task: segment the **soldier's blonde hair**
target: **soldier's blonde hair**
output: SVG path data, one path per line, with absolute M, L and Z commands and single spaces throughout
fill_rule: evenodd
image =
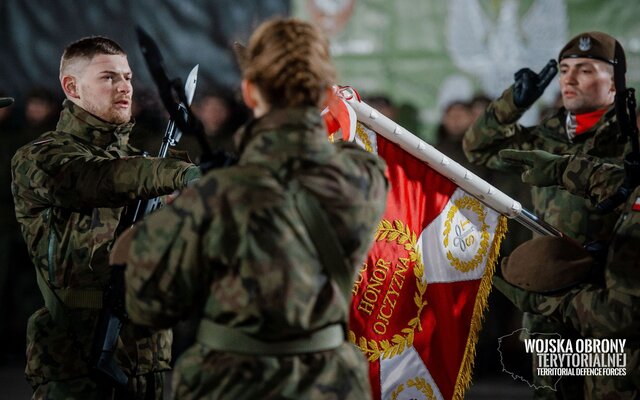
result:
M 328 40 L 314 25 L 295 18 L 281 18 L 268 21 L 259 26 L 250 38 L 247 48 L 244 52 L 242 61 L 243 77 L 257 85 L 268 104 L 276 107 L 295 106 L 321 106 L 327 88 L 335 84 L 336 74 L 330 55 Z

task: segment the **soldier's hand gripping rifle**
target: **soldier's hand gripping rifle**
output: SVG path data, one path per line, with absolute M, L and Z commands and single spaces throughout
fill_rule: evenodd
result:
M 114 359 L 114 353 L 123 323 L 127 319 L 124 302 L 124 273 L 125 265 L 111 265 L 111 277 L 103 297 L 103 305 L 92 347 L 92 356 L 94 369 L 98 376 L 120 386 L 127 385 L 128 378 L 116 363 Z M 141 47 L 148 65 L 156 82 L 162 82 L 161 91 L 165 105 L 170 104 L 170 120 L 164 134 L 158 157 L 166 157 L 169 149 L 178 143 L 182 135 L 182 130 L 179 126 L 186 127 L 190 114 L 189 107 L 193 98 L 197 82 L 198 64 L 193 68 L 189 74 L 183 90 L 179 89 L 179 102 L 170 102 L 164 100 L 176 86 L 181 84 L 179 79 L 170 81 L 167 76 L 157 47 L 148 35 L 138 28 L 138 34 Z M 160 197 L 149 200 L 138 200 L 132 212 L 128 212 L 123 218 L 120 225 L 128 228 L 161 206 Z
M 184 86 L 184 99 L 172 107 L 185 119 L 188 118 L 188 109 L 193 99 L 197 83 L 198 65 L 196 65 L 191 71 Z M 182 132 L 178 127 L 173 116 L 169 121 L 163 137 L 161 146 L 158 155 L 159 159 L 167 156 L 169 149 L 177 145 L 182 136 Z M 161 197 L 157 197 L 146 201 L 139 201 L 133 215 L 131 225 L 157 209 L 161 206 Z M 181 84 L 179 78 L 175 82 L 176 85 Z M 140 214 L 145 209 L 141 216 Z
M 620 44 L 616 41 L 615 54 L 616 63 L 614 66 L 614 82 L 616 90 L 615 99 L 615 105 L 617 121 L 622 134 L 628 135 L 631 143 L 631 152 L 625 156 L 624 161 L 625 176 L 624 181 L 615 193 L 598 204 L 595 208 L 602 213 L 608 213 L 612 211 L 620 205 L 626 202 L 628 198 L 636 187 L 640 184 L 640 148 L 638 127 L 636 121 L 636 105 L 635 90 L 632 88 L 627 88 L 625 79 L 626 67 L 626 62 L 623 50 Z

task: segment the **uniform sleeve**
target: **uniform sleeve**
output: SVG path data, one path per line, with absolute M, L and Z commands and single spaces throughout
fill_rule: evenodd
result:
M 623 182 L 625 173 L 623 167 L 613 164 L 601 162 L 597 159 L 592 157 L 581 155 L 572 155 L 561 177 L 561 185 L 572 194 L 590 199 L 593 204 L 596 204 L 614 193 Z
M 184 191 L 173 203 L 148 216 L 138 225 L 130 247 L 125 277 L 126 287 L 126 306 L 129 317 L 134 323 L 159 328 L 167 328 L 187 316 L 204 295 L 203 282 L 207 281 L 203 276 L 203 267 L 201 243 L 201 234 L 208 224 L 203 216 L 203 202 L 193 187 Z
M 640 237 L 640 211 L 633 211 L 634 200 L 640 195 L 640 188 L 635 191 L 626 205 L 625 217 L 619 219 L 615 234 L 610 244 L 608 255 L 604 271 L 604 284 L 600 285 L 592 284 L 586 284 L 569 292 L 560 299 L 561 304 L 559 308 L 561 319 L 572 326 L 585 337 L 635 337 L 640 330 L 640 280 L 638 274 L 640 267 L 640 259 L 637 255 L 637 248 Z
M 176 159 L 135 157 L 116 159 L 95 156 L 72 148 L 66 149 L 62 146 L 44 145 L 17 153 L 12 162 L 12 171 L 16 188 L 40 199 L 31 199 L 36 203 L 40 200 L 43 204 L 69 208 L 77 208 L 121 207 L 132 200 L 150 198 L 170 193 L 185 186 L 190 180 L 199 176 L 198 168 L 190 164 Z
M 581 335 L 590 337 L 635 336 L 640 329 L 640 297 L 632 295 L 616 290 L 587 285 L 568 301 L 562 312 L 562 319 L 576 329 Z
M 527 150 L 532 148 L 530 143 L 532 139 L 530 133 L 532 129 L 517 124 L 517 120 L 523 115 L 526 110 L 515 106 L 512 99 L 512 88 L 508 88 L 501 97 L 491 103 L 485 111 L 467 131 L 463 139 L 463 149 L 470 162 L 493 169 L 504 170 L 510 170 L 514 168 L 500 160 L 498 152 L 503 149 L 522 149 Z

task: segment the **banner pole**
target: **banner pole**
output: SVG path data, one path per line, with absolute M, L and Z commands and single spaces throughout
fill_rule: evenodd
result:
M 473 196 L 492 209 L 516 221 L 537 234 L 549 236 L 562 236 L 562 232 L 542 220 L 531 212 L 523 208 L 521 204 L 476 175 L 407 130 L 359 99 L 359 95 L 351 87 L 340 87 L 337 94 L 346 101 L 356 113 L 358 120 L 415 157 L 429 165 L 433 169 L 453 182 L 466 192 Z

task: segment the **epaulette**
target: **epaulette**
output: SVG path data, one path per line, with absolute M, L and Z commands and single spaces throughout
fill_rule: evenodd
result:
M 54 140 L 53 138 L 48 138 L 50 139 L 45 139 L 33 142 L 32 141 L 32 146 L 36 146 L 50 142 Z

